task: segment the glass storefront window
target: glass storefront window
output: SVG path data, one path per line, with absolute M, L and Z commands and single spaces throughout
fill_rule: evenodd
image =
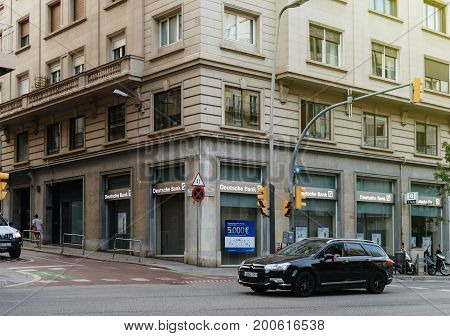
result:
M 411 239 L 410 244 L 411 248 L 421 248 L 425 250 L 429 248 L 429 252 L 434 253 L 441 243 L 442 217 L 442 208 L 438 206 L 414 205 L 411 208 Z M 419 198 L 424 197 L 439 199 L 441 198 L 441 188 L 435 185 L 415 184 L 411 184 L 411 192 L 419 192 Z
M 130 186 L 130 176 L 128 173 L 127 175 L 113 176 L 107 178 L 107 190 L 123 189 L 131 187 Z
M 241 194 L 221 193 L 221 235 L 222 257 L 222 265 L 239 265 L 243 260 L 257 256 L 261 246 L 261 239 L 260 235 L 261 229 L 259 220 L 260 216 L 257 208 L 255 195 Z M 255 228 L 255 252 L 229 252 L 225 251 L 225 221 L 229 220 L 244 221 L 252 221 Z
M 185 179 L 185 172 L 184 165 L 181 165 L 177 166 L 172 166 L 168 167 L 158 168 L 155 169 L 156 183 L 171 182 L 180 181 L 184 181 Z
M 390 203 L 364 202 L 357 202 L 357 231 L 356 238 L 359 239 L 371 240 L 383 247 L 383 248 L 387 253 L 392 254 L 394 247 L 394 205 Z M 391 195 L 393 191 L 393 183 L 390 181 L 375 179 L 365 179 L 361 178 L 357 180 L 357 191 L 360 192 L 377 193 L 381 194 Z
M 332 200 L 307 199 L 306 206 L 300 210 L 296 210 L 295 217 L 295 226 L 296 240 L 301 240 L 302 238 L 313 237 L 318 237 L 322 238 L 335 237 L 334 223 L 336 222 L 336 201 Z
M 236 181 L 256 183 L 261 183 L 261 168 L 255 167 L 249 167 L 233 165 L 222 165 L 220 173 L 220 179 L 224 181 Z

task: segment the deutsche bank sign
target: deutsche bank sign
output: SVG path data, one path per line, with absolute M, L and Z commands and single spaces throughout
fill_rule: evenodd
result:
M 237 253 L 242 252 L 255 252 L 255 222 L 248 220 L 225 220 L 225 245 L 224 247 L 225 251 Z
M 410 192 L 405 194 L 405 203 L 408 204 L 416 204 L 418 200 L 418 192 Z

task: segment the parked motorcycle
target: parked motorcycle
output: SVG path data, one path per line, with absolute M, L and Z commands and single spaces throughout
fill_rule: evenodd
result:
M 436 275 L 436 265 L 434 261 L 431 257 L 428 248 L 424 253 L 424 259 L 426 266 L 426 270 L 428 274 L 432 276 Z
M 403 250 L 402 252 L 404 252 L 405 256 L 405 263 L 400 262 L 395 264 L 395 267 L 400 274 L 405 274 L 405 270 L 404 269 L 406 265 L 406 274 L 409 275 L 415 275 L 417 274 L 417 270 L 415 264 L 413 263 L 411 258 L 407 252 Z
M 436 252 L 436 268 L 441 274 L 445 276 L 449 276 L 450 274 L 450 264 L 446 262 L 446 259 L 439 247 L 438 250 Z

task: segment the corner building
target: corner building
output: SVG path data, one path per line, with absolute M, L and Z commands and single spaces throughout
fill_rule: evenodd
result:
M 112 250 L 115 237 L 142 240 L 144 255 L 172 259 L 205 266 L 238 265 L 244 258 L 270 253 L 269 221 L 260 214 L 256 205 L 257 188 L 268 180 L 270 80 L 275 44 L 275 21 L 278 12 L 288 1 L 165 1 L 100 0 L 96 1 L 68 0 L 46 2 L 6 0 L 0 12 L 2 36 L 12 36 L 17 69 L 0 77 L 1 170 L 10 173 L 9 191 L 1 209 L 17 229 L 28 229 L 31 215 L 38 212 L 46 224 L 45 244 L 56 244 L 78 238 L 63 234 L 84 234 L 88 250 Z M 294 231 L 296 240 L 314 236 L 360 238 L 377 241 L 391 254 L 403 244 L 413 257 L 427 249 L 449 251 L 448 198 L 441 193 L 442 185 L 432 177 L 438 162 L 443 162 L 442 143 L 449 140 L 449 81 L 448 6 L 442 1 L 402 0 L 368 1 L 315 0 L 283 14 L 278 52 L 274 121 L 275 154 L 273 182 L 276 188 L 276 243 L 281 243 L 284 231 Z M 288 198 L 288 162 L 298 135 L 312 117 L 326 106 L 345 100 L 349 89 L 356 96 L 408 83 L 414 75 L 424 82 L 423 103 L 411 105 L 407 88 L 356 103 L 352 110 L 337 108 L 315 123 L 301 149 L 301 183 L 307 187 L 307 206 L 294 214 L 293 228 L 283 214 L 283 200 Z M 191 199 L 192 181 L 199 171 L 205 183 L 206 197 L 200 205 Z M 405 205 L 404 193 L 419 192 L 417 205 Z M 115 89 L 127 94 L 112 95 Z

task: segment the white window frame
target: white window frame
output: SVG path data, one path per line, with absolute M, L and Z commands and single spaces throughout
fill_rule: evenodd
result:
M 397 17 L 398 15 L 398 1 L 396 0 L 382 0 L 383 2 L 383 6 L 382 10 L 377 9 L 377 0 L 370 0 L 370 9 L 377 12 L 381 13 L 385 15 Z M 387 4 L 389 1 L 394 2 L 395 6 L 395 14 L 389 13 L 387 12 L 387 8 L 388 8 Z
M 85 71 L 85 57 L 84 52 L 79 52 L 72 55 L 72 71 L 74 76 L 79 74 Z M 82 63 L 80 64 L 76 61 L 80 59 L 82 59 Z M 81 71 L 77 72 L 77 68 L 80 67 L 81 67 Z
M 425 28 L 438 32 L 443 33 L 446 31 L 445 7 L 432 3 L 433 2 L 424 1 L 423 6 L 423 23 Z M 427 9 L 431 7 L 435 9 L 431 16 Z M 433 26 L 431 29 L 428 25 L 429 21 L 430 24 L 432 19 Z
M 372 55 L 371 55 L 373 58 L 373 45 L 376 44 L 382 47 L 383 47 L 382 62 L 382 76 L 377 76 L 374 70 L 373 68 L 372 70 L 372 75 L 376 77 L 381 78 L 388 80 L 392 80 L 397 81 L 399 80 L 399 50 L 396 48 L 389 46 L 376 42 L 372 42 L 371 47 Z M 397 54 L 395 60 L 395 78 L 393 79 L 386 77 L 386 69 L 387 71 L 386 64 L 386 48 L 387 48 L 395 50 Z M 373 67 L 373 63 L 372 61 L 372 65 Z
M 223 36 L 224 40 L 240 43 L 253 46 L 256 46 L 256 18 L 250 15 L 239 14 L 238 12 L 233 12 L 235 11 L 225 9 L 224 12 L 224 16 L 228 14 L 230 15 L 234 15 L 236 18 L 236 39 L 231 39 L 225 36 L 225 24 L 223 27 Z M 252 24 L 252 38 L 251 36 L 252 42 L 248 43 L 240 40 L 240 22 L 239 18 L 242 18 L 240 17 L 251 20 Z
M 30 91 L 30 82 L 29 75 L 23 75 L 18 77 L 18 97 L 28 94 Z M 22 89 L 22 82 L 23 84 L 26 80 L 28 84 L 26 87 L 26 92 L 23 92 Z
M 56 84 L 57 83 L 61 81 L 61 65 L 60 61 L 56 61 L 58 62 L 54 62 L 48 65 L 49 69 L 49 81 L 50 85 Z M 55 82 L 54 79 L 53 74 L 57 74 L 57 79 Z
M 123 58 L 126 54 L 127 41 L 125 31 L 121 33 L 117 34 L 110 37 L 111 49 L 111 59 L 112 61 L 117 60 Z M 114 58 L 114 54 L 115 50 L 120 50 L 120 56 L 116 59 Z M 114 44 L 123 40 L 123 44 L 116 48 L 114 48 Z
M 183 15 L 179 12 L 176 13 L 165 17 L 159 20 L 159 47 L 162 48 L 172 45 L 180 41 L 182 38 L 181 34 L 183 29 L 182 24 L 183 26 L 182 16 Z M 176 17 L 177 19 L 176 30 L 177 28 L 176 34 L 177 40 L 171 43 L 170 40 L 170 26 L 169 22 L 171 18 Z M 165 21 L 167 24 L 167 34 L 166 38 L 167 40 L 167 44 L 162 45 L 162 26 Z
M 308 41 L 309 51 L 308 49 L 309 55 L 309 59 L 318 62 L 334 67 L 336 66 L 336 65 L 329 63 L 326 62 L 326 31 L 328 30 L 339 34 L 338 57 L 338 63 L 337 67 L 342 67 L 342 63 L 343 49 L 342 47 L 343 43 L 343 33 L 342 31 L 331 28 L 326 27 L 322 25 L 312 22 L 309 23 Z M 321 42 L 322 46 L 322 60 L 320 61 L 313 60 L 311 56 L 311 48 L 310 44 L 311 34 L 310 29 L 311 25 L 322 28 L 324 32 L 323 35 Z

